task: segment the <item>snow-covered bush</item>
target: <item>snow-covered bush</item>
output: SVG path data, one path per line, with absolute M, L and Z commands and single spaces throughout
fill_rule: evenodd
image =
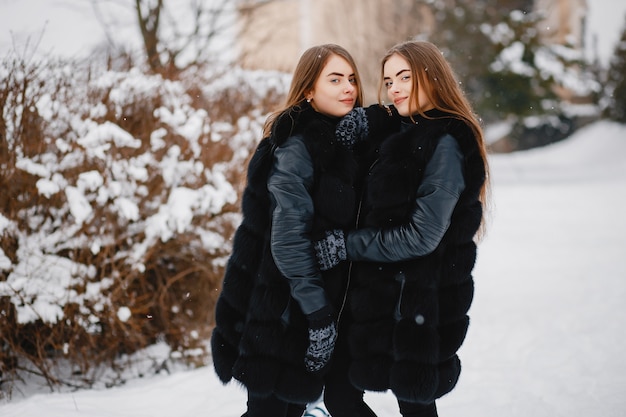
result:
M 238 197 L 244 177 L 247 158 L 259 139 L 266 115 L 283 96 L 289 79 L 282 73 L 251 73 L 235 69 L 189 73 L 174 81 L 132 69 L 125 72 L 95 71 L 74 62 L 35 62 L 6 58 L 0 70 L 0 299 L 0 383 L 14 379 L 24 369 L 43 376 L 48 382 L 83 386 L 95 384 L 100 366 L 110 366 L 121 354 L 129 354 L 156 343 L 166 342 L 174 357 L 184 357 L 188 363 L 203 364 L 225 260 L 230 250 L 230 238 L 239 220 Z M 56 362 L 69 363 L 74 376 L 60 375 Z

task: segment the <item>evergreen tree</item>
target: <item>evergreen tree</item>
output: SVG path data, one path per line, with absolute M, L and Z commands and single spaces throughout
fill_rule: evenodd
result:
M 615 48 L 613 56 L 611 60 L 607 77 L 606 91 L 607 95 L 607 105 L 604 113 L 610 118 L 621 123 L 626 123 L 626 22 L 625 22 L 619 42 Z
M 423 0 L 431 9 L 436 21 L 436 29 L 426 36 L 441 48 L 464 84 L 464 89 L 473 103 L 477 112 L 487 122 L 513 118 L 519 120 L 527 116 L 558 113 L 556 87 L 561 83 L 560 75 L 540 66 L 542 62 L 559 63 L 552 68 L 562 68 L 564 72 L 581 65 L 580 60 L 570 60 L 567 46 L 550 46 L 543 42 L 536 28 L 542 17 L 533 11 L 533 0 L 499 0 L 495 2 L 487 0 Z
M 543 114 L 545 110 L 543 103 L 547 101 L 553 101 L 557 98 L 552 87 L 556 80 L 550 75 L 543 73 L 536 63 L 538 54 L 549 54 L 549 50 L 543 44 L 536 29 L 539 16 L 519 10 L 514 10 L 501 17 L 497 23 L 483 29 L 489 33 L 489 40 L 496 55 L 491 60 L 487 62 L 479 78 L 484 89 L 483 95 L 479 97 L 478 104 L 486 119 L 497 119 L 510 116 L 517 118 L 533 115 Z

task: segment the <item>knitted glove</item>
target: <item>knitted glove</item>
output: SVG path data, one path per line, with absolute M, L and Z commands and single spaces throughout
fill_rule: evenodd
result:
M 304 360 L 307 371 L 312 372 L 318 372 L 324 369 L 330 361 L 335 345 L 337 337 L 337 328 L 333 308 L 329 305 L 317 311 L 308 315 L 309 327 L 308 331 L 309 339 L 309 345 L 306 351 Z
M 341 119 L 337 125 L 335 133 L 336 140 L 348 149 L 352 149 L 356 143 L 364 140 L 368 137 L 369 133 L 368 119 L 364 108 L 360 107 L 356 107 Z
M 347 259 L 347 255 L 345 239 L 343 230 L 336 229 L 335 230 L 325 231 L 326 237 L 313 243 L 318 264 L 321 271 L 325 271 L 330 269 L 337 265 L 342 261 Z

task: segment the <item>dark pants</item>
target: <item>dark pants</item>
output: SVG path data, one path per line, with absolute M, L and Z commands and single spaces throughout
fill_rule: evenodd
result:
M 341 366 L 333 359 L 333 366 L 326 379 L 326 383 L 324 395 L 324 404 L 332 417 L 376 417 L 375 413 L 364 401 L 364 392 L 355 388 L 350 382 L 348 378 L 348 371 L 347 366 L 342 365 L 348 361 L 341 360 Z M 436 405 L 434 402 L 429 404 L 411 403 L 398 400 L 399 409 L 402 417 L 438 417 Z
M 437 410 L 435 402 L 429 404 L 413 403 L 406 402 L 398 400 L 400 412 L 403 417 L 438 417 Z
M 274 396 L 264 397 L 256 397 L 248 394 L 247 409 L 246 413 L 243 414 L 242 417 L 300 417 L 303 415 L 306 405 L 289 403 L 280 400 Z
M 344 327 L 339 329 L 339 335 L 333 355 L 331 367 L 325 378 L 324 403 L 327 409 L 332 417 L 376 417 L 376 415 L 364 401 L 364 391 L 355 388 L 350 382 L 348 377 L 349 361 L 350 354 L 346 338 L 345 324 L 348 318 L 344 317 L 343 323 Z
M 346 306 L 340 326 L 338 338 L 333 355 L 331 367 L 325 379 L 324 404 L 332 417 L 377 417 L 373 410 L 364 402 L 364 391 L 360 390 L 353 386 L 348 377 L 350 358 L 349 348 L 346 336 L 350 321 L 349 310 Z M 399 409 L 402 417 L 438 417 L 436 406 L 434 402 L 429 404 L 411 403 L 398 400 Z

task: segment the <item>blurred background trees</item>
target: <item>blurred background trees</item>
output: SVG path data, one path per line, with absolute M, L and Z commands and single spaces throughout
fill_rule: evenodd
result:
M 587 2 L 583 0 L 556 1 L 552 0 L 345 0 L 237 0 L 74 0 L 91 2 L 102 25 L 106 30 L 112 50 L 128 53 L 128 45 L 115 40 L 116 20 L 107 4 L 115 3 L 132 12 L 141 42 L 141 52 L 134 50 L 134 59 L 144 62 L 151 71 L 173 76 L 188 68 L 200 65 L 230 64 L 249 69 L 264 69 L 291 72 L 301 52 L 309 45 L 328 42 L 340 43 L 354 55 L 360 67 L 368 104 L 377 101 L 379 96 L 380 58 L 389 47 L 398 42 L 410 39 L 430 40 L 438 45 L 455 70 L 464 89 L 488 130 L 492 151 L 509 151 L 543 145 L 562 139 L 598 116 L 601 109 L 591 112 L 588 107 L 607 102 L 603 88 L 607 71 L 588 59 L 595 52 L 585 43 Z M 622 74 L 614 71 L 611 82 Z
M 200 65 L 215 64 L 230 56 L 228 38 L 234 29 L 234 2 L 225 0 L 75 0 L 74 1 L 90 1 L 95 15 L 105 32 L 107 40 L 107 53 L 113 57 L 137 55 L 137 51 L 132 51 L 128 46 L 133 44 L 126 38 L 120 38 L 115 34 L 122 29 L 126 29 L 130 22 L 139 36 L 140 55 L 150 71 L 174 77 L 183 69 Z M 130 20 L 120 20 L 120 14 L 128 16 Z
M 621 123 L 626 123 L 626 20 L 622 29 L 619 43 L 617 44 L 607 72 L 605 88 L 606 93 L 602 100 L 602 108 L 604 108 L 605 114 L 610 118 Z
M 238 34 L 238 47 L 244 54 L 239 63 L 248 68 L 276 68 L 290 72 L 304 44 L 335 42 L 344 46 L 355 56 L 364 80 L 367 102 L 377 101 L 380 72 L 380 58 L 389 47 L 398 42 L 411 39 L 429 40 L 438 45 L 457 73 L 459 80 L 486 127 L 498 126 L 490 131 L 492 151 L 508 151 L 542 145 L 561 139 L 594 118 L 586 112 L 580 114 L 581 104 L 593 104 L 601 88 L 585 58 L 586 47 L 584 43 L 586 2 L 582 0 L 559 2 L 548 0 L 500 0 L 495 2 L 484 0 L 349 0 L 338 2 L 319 0 L 314 3 L 309 0 L 261 2 L 251 0 L 241 2 L 239 18 L 245 30 Z

